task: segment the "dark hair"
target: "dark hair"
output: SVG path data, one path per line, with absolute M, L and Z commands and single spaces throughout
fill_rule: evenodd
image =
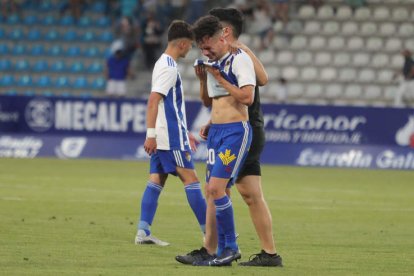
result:
M 233 35 L 237 38 L 239 37 L 243 30 L 243 16 L 242 12 L 234 8 L 214 8 L 209 11 L 209 14 L 214 16 L 218 18 L 221 21 L 231 25 L 233 30 Z
M 176 39 L 185 38 L 192 40 L 194 39 L 194 35 L 192 31 L 191 25 L 184 21 L 180 20 L 174 20 L 170 25 L 168 28 L 168 42 L 169 42 Z
M 202 39 L 206 36 L 211 37 L 213 36 L 220 31 L 223 27 L 218 18 L 212 15 L 207 15 L 200 18 L 194 23 L 193 27 L 193 31 L 195 36 L 195 40 L 197 43 L 202 41 Z

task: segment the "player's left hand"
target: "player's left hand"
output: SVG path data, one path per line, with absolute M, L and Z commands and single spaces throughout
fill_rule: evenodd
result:
M 188 135 L 189 135 L 190 147 L 193 152 L 195 152 L 197 149 L 198 144 L 200 143 L 195 137 L 192 133 L 189 132 Z
M 157 146 L 156 139 L 154 138 L 147 138 L 144 143 L 144 148 L 147 153 L 147 154 L 152 155 L 154 153 L 156 153 Z

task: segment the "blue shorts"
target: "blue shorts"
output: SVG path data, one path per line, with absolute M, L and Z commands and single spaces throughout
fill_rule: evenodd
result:
M 236 179 L 239 171 L 243 164 L 249 150 L 252 138 L 252 134 L 251 127 L 249 122 L 235 122 L 237 123 L 219 124 L 212 124 L 209 130 L 207 143 L 208 151 L 206 178 L 206 182 L 208 183 L 211 176 L 221 178 L 229 179 L 228 187 L 232 185 Z
M 172 150 L 157 150 L 157 152 L 151 155 L 150 166 L 150 174 L 171 174 L 177 176 L 176 167 L 179 167 L 189 169 L 194 169 L 194 164 L 192 159 L 192 155 L 190 151 Z

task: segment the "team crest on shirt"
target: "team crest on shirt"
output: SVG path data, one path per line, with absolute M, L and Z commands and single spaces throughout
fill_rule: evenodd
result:
M 225 63 L 225 65 L 223 69 L 225 69 L 223 71 L 227 72 L 225 73 L 229 72 L 230 64 L 230 60 L 227 60 Z
M 188 162 L 192 161 L 191 160 L 191 154 L 189 152 L 185 152 L 185 157 Z
M 221 151 L 218 156 L 221 160 L 223 164 L 227 166 L 228 165 L 233 161 L 236 159 L 236 155 L 231 153 L 231 150 L 227 149 L 226 148 L 224 155 Z

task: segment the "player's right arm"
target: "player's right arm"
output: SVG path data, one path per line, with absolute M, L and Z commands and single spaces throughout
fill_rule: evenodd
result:
M 144 144 L 144 148 L 146 152 L 150 155 L 156 152 L 157 147 L 156 138 L 155 132 L 156 120 L 158 113 L 158 108 L 159 102 L 163 99 L 162 95 L 156 92 L 151 92 L 148 100 L 147 107 L 146 121 L 147 129 L 147 136 Z
M 200 82 L 200 98 L 204 106 L 209 107 L 212 105 L 212 98 L 210 98 L 208 94 L 207 83 L 207 73 L 204 65 L 198 65 L 194 67 L 195 69 L 196 76 L 197 76 Z

